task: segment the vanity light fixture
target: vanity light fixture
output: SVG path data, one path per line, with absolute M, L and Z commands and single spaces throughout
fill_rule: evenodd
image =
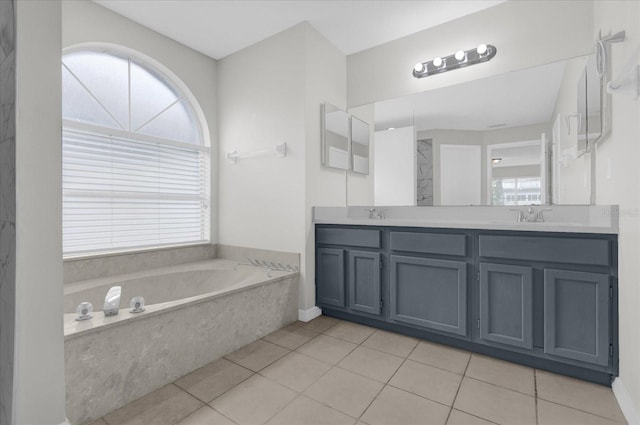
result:
M 502 160 L 502 158 L 498 157 L 493 157 L 491 161 L 493 165 L 500 163 Z
M 432 75 L 480 63 L 489 61 L 496 55 L 497 51 L 495 46 L 488 44 L 481 44 L 476 48 L 464 51 L 459 49 L 455 54 L 444 57 L 437 57 L 430 61 L 417 63 L 413 69 L 413 76 L 416 78 L 423 78 Z

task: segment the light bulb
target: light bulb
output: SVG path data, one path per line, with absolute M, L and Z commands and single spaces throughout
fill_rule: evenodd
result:
M 480 44 L 477 48 L 477 52 L 479 55 L 483 55 L 486 54 L 488 49 L 486 44 Z
M 441 57 L 437 57 L 433 59 L 433 65 L 438 68 L 442 67 L 444 64 L 443 60 Z
M 416 63 L 415 67 L 414 65 L 414 70 L 416 73 L 420 73 L 424 72 L 425 68 L 424 64 L 422 63 Z
M 454 56 L 456 60 L 460 61 L 459 62 L 464 60 L 465 56 L 466 56 L 464 51 L 460 50 L 456 52 Z

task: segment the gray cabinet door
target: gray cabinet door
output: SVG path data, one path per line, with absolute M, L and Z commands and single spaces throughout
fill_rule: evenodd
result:
M 348 252 L 348 269 L 349 305 L 351 309 L 376 315 L 380 314 L 380 253 L 373 252 L 355 251 L 352 250 Z
M 532 283 L 533 271 L 531 267 L 526 267 L 500 264 L 480 263 L 480 338 L 484 340 L 529 349 L 533 349 L 533 292 Z
M 344 264 L 344 250 L 340 249 L 326 248 L 317 248 L 316 253 L 316 275 L 317 303 L 320 305 L 327 305 L 341 307 L 345 307 L 345 287 Z
M 390 318 L 393 320 L 445 332 L 461 335 L 467 335 L 467 264 L 464 262 L 400 256 L 391 256 L 390 267 Z
M 609 288 L 609 276 L 605 274 L 545 269 L 544 274 L 544 352 L 557 356 L 607 366 L 609 358 L 609 323 L 610 311 Z

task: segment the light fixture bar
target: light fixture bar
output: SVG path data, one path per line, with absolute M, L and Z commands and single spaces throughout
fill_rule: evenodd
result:
M 444 57 L 437 57 L 430 61 L 426 62 L 417 63 L 412 71 L 415 78 L 423 78 L 428 76 L 445 72 L 451 70 L 489 61 L 496 55 L 497 51 L 496 46 L 481 44 L 476 48 L 463 51 L 459 51 L 454 54 Z

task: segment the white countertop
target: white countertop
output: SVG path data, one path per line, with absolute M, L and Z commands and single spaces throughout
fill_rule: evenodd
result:
M 321 224 L 376 226 L 442 228 L 552 232 L 618 234 L 618 206 L 596 206 L 586 205 L 562 206 L 543 206 L 550 211 L 543 211 L 545 222 L 516 222 L 517 212 L 511 211 L 514 207 L 486 207 L 480 206 L 456 207 L 314 207 L 313 212 L 314 223 Z M 369 208 L 375 208 L 384 212 L 385 219 L 368 219 Z M 543 207 L 535 206 L 536 211 Z M 525 209 L 529 207 L 515 207 Z

